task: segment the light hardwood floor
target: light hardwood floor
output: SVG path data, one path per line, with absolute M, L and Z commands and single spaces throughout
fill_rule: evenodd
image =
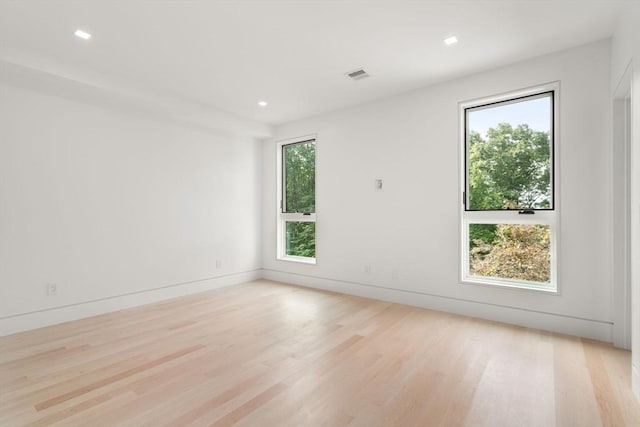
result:
M 0 338 L 0 426 L 239 426 L 597 426 L 640 426 L 640 408 L 630 392 L 630 354 L 607 344 L 449 314 L 264 281 L 259 281 Z

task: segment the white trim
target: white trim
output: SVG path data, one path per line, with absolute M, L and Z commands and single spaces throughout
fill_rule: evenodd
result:
M 440 311 L 490 320 L 527 327 L 607 342 L 611 342 L 612 332 L 611 322 L 570 316 L 560 314 L 536 311 L 495 304 L 491 304 L 469 300 L 405 290 L 401 290 L 361 283 L 287 272 L 276 270 L 264 269 L 263 274 L 264 279 L 335 292 Z
M 316 265 L 316 258 L 290 255 L 283 255 L 277 260 L 281 261 L 285 261 L 299 263 Z
M 262 278 L 317 289 L 325 290 L 379 300 L 475 317 L 608 342 L 612 339 L 612 325 L 608 322 L 529 310 L 519 308 L 480 302 L 412 291 L 401 290 L 366 284 L 292 273 L 275 270 L 264 269 L 237 273 L 229 275 L 205 280 L 122 295 L 29 313 L 21 314 L 0 319 L 0 336 L 11 334 L 89 317 L 164 300 L 257 280 Z M 632 384 L 640 397 L 640 374 L 634 366 L 632 377 Z
M 489 287 L 508 288 L 528 291 L 541 292 L 553 295 L 559 295 L 557 290 L 546 285 L 522 280 L 497 278 L 489 276 L 480 276 L 466 275 L 462 278 L 461 283 L 465 284 L 489 286 Z
M 557 229 L 555 220 L 542 220 L 538 221 L 530 220 L 524 220 L 520 221 L 516 218 L 504 220 L 486 219 L 478 220 L 467 218 L 463 221 L 462 240 L 462 258 L 460 261 L 462 265 L 461 277 L 460 282 L 464 284 L 511 288 L 540 292 L 552 295 L 560 295 L 557 278 Z M 478 223 L 503 224 L 542 225 L 549 226 L 551 234 L 550 243 L 550 283 L 548 284 L 515 279 L 510 279 L 487 276 L 479 276 L 469 274 L 470 268 L 469 262 L 470 256 L 467 242 L 469 237 L 469 225 Z
M 559 114 L 560 108 L 560 82 L 556 81 L 518 90 L 461 102 L 459 104 L 459 183 L 461 202 L 459 213 L 460 236 L 459 241 L 459 277 L 460 283 L 474 285 L 503 287 L 544 293 L 551 295 L 560 295 L 560 284 L 558 278 L 560 222 L 560 186 L 559 182 L 560 162 L 559 156 L 560 126 Z M 466 110 L 472 108 L 494 103 L 499 103 L 533 95 L 541 94 L 547 92 L 553 92 L 553 111 L 552 122 L 553 134 L 553 150 L 551 154 L 553 194 L 553 211 L 537 210 L 533 216 L 518 215 L 516 211 L 465 211 L 465 205 L 468 201 L 466 160 L 467 156 L 466 137 Z M 551 276 L 549 285 L 540 284 L 524 281 L 474 276 L 469 274 L 468 225 L 472 223 L 486 223 L 497 224 L 501 223 L 518 224 L 539 224 L 551 226 Z
M 613 94 L 613 140 L 611 153 L 612 163 L 610 178 L 612 213 L 610 227 L 612 239 L 611 262 L 611 279 L 612 293 L 611 310 L 614 323 L 613 334 L 613 344 L 617 347 L 631 349 L 631 253 L 631 225 L 630 221 L 631 201 L 631 129 L 632 125 L 631 104 L 632 67 L 629 63 Z
M 637 374 L 640 367 L 640 114 L 640 88 L 636 87 L 639 72 L 632 62 L 629 67 L 631 71 L 631 110 L 630 161 L 630 251 L 631 314 L 631 340 L 632 354 L 631 358 L 634 371 L 633 380 L 635 380 L 633 389 L 636 396 L 640 401 L 640 379 Z
M 109 297 L 97 300 L 81 302 L 60 307 L 53 307 L 48 309 L 8 316 L 0 319 L 0 336 L 7 335 L 48 326 L 116 311 L 178 297 L 244 283 L 262 278 L 261 270 L 253 270 L 251 271 L 241 272 L 195 281 Z
M 460 103 L 462 112 L 464 109 L 491 103 L 496 103 L 509 100 L 513 98 L 526 97 L 526 96 L 535 95 L 542 92 L 555 91 L 560 91 L 560 81 L 554 81 L 517 90 L 505 92 L 498 94 L 464 101 Z
M 632 387 L 632 391 L 638 400 L 640 400 L 640 371 L 637 367 L 632 365 L 631 383 Z
M 284 243 L 286 240 L 286 229 L 284 225 L 287 221 L 306 222 L 313 222 L 317 224 L 316 214 L 317 210 L 317 173 L 318 151 L 318 139 L 316 133 L 303 136 L 276 141 L 276 222 L 276 260 L 315 265 L 317 256 L 317 239 L 316 242 L 316 257 L 304 257 L 288 255 L 284 253 Z M 282 188 L 282 146 L 314 140 L 316 155 L 316 172 L 315 189 L 316 199 L 315 204 L 316 208 L 316 212 L 307 215 L 299 213 L 283 213 L 281 204 L 283 199 Z

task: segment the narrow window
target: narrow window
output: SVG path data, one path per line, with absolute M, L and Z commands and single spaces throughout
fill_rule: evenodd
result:
M 461 105 L 464 161 L 464 176 L 462 194 L 462 281 L 466 282 L 533 289 L 557 292 L 556 269 L 557 221 L 556 173 L 557 167 L 555 160 L 557 86 L 551 85 L 532 90 Z
M 315 187 L 316 169 L 316 139 L 305 139 L 298 141 L 278 144 L 279 160 L 278 164 L 279 176 L 279 186 L 278 197 L 279 201 L 278 240 L 278 258 L 285 260 L 314 263 L 316 258 L 316 245 L 315 241 L 316 231 Z

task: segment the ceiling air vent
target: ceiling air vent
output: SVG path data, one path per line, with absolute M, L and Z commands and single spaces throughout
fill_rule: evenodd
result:
M 353 80 L 360 80 L 369 77 L 369 74 L 361 68 L 345 74 Z

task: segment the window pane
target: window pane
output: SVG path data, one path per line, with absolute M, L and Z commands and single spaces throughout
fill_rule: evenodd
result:
M 505 224 L 469 224 L 469 275 L 535 282 L 545 284 L 551 284 L 551 228 L 547 225 Z
M 298 222 L 286 221 L 286 239 L 285 254 L 289 255 L 315 258 L 315 222 Z
M 552 92 L 516 100 L 465 109 L 466 123 L 467 210 L 540 209 L 553 209 L 552 184 L 552 137 L 553 133 L 552 106 L 553 101 Z
M 308 141 L 308 142 L 292 144 L 283 146 L 283 165 L 284 201 L 283 212 L 287 212 L 291 213 L 298 212 L 315 212 L 315 141 Z

